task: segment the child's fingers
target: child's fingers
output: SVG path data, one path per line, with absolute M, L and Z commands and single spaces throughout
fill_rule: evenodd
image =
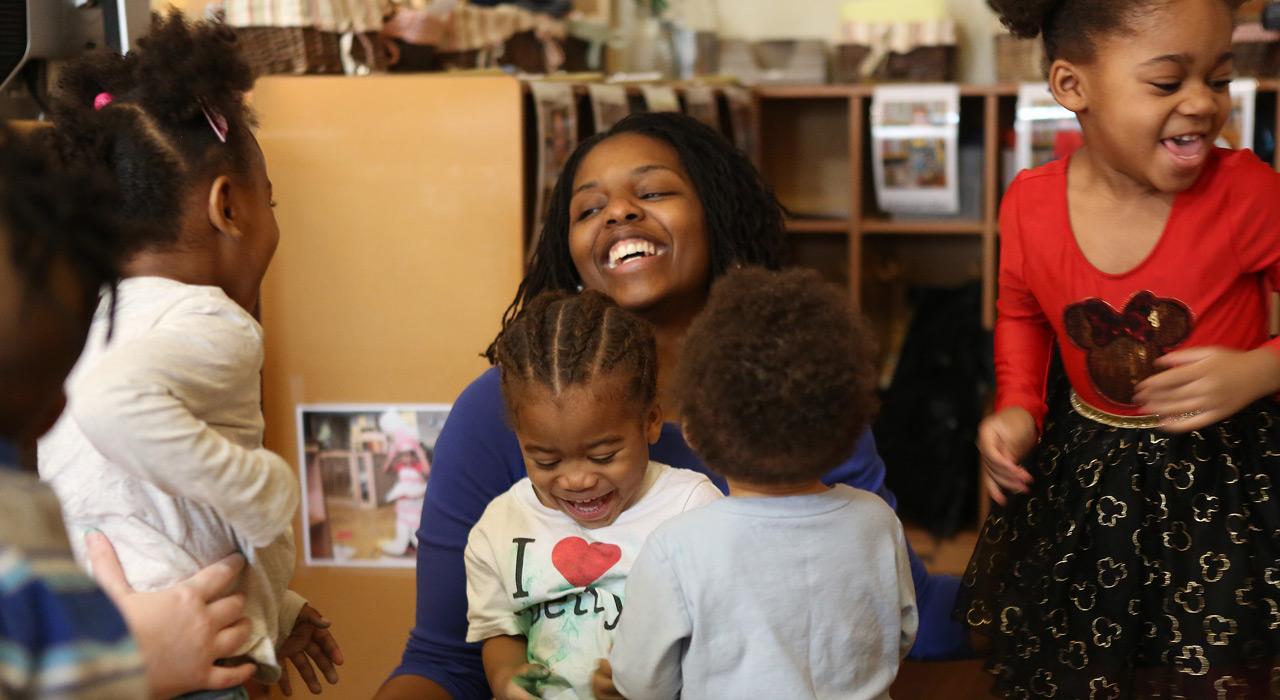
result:
M 325 630 L 313 635 L 313 642 L 317 643 L 323 650 L 323 654 L 329 658 L 335 665 L 342 665 L 344 661 L 343 654 L 335 638 L 330 631 Z
M 613 682 L 611 666 L 607 659 L 601 659 L 599 665 L 592 678 L 592 691 L 597 700 L 625 700 L 617 690 Z
M 282 692 L 286 696 L 292 696 L 292 690 L 287 663 L 281 663 L 281 676 L 277 683 Z
M 1161 369 L 1167 369 L 1196 362 L 1212 356 L 1218 349 L 1212 346 L 1200 346 L 1200 347 L 1181 349 L 1166 354 L 1153 361 L 1154 366 Z
M 298 652 L 290 658 L 302 679 L 312 694 L 320 694 L 322 691 L 322 687 L 307 655 L 303 652 Z
M 211 668 L 206 679 L 206 687 L 212 690 L 217 690 L 231 688 L 242 685 L 251 679 L 256 667 L 254 663 L 250 662 L 234 666 L 216 666 Z
M 1006 505 L 1006 499 L 1002 490 L 989 475 L 983 481 L 984 486 L 992 500 L 1001 506 Z
M 328 629 L 331 625 L 331 621 L 324 617 L 320 612 L 310 605 L 307 604 L 302 607 L 297 616 L 297 618 L 319 629 Z
M 1159 425 L 1161 430 L 1171 433 L 1185 433 L 1204 428 L 1227 417 L 1229 413 L 1205 410 L 1167 418 Z
M 307 645 L 306 650 L 307 655 L 311 658 L 312 662 L 320 671 L 330 685 L 338 683 L 338 674 L 330 657 L 324 649 L 313 641 Z

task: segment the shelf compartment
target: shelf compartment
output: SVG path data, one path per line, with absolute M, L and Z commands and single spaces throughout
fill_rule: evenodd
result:
M 894 219 L 874 217 L 865 219 L 861 223 L 861 229 L 864 233 L 873 234 L 947 235 L 981 235 L 985 229 L 985 223 L 979 220 L 959 219 Z
M 815 217 L 800 216 L 788 218 L 785 223 L 788 233 L 838 234 L 843 235 L 848 234 L 851 228 L 851 220 L 843 218 Z

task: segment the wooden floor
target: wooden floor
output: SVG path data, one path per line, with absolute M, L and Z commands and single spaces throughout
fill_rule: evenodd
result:
M 990 694 L 991 678 L 983 669 L 981 660 L 950 662 L 903 662 L 891 691 L 894 700 L 991 700 L 996 697 Z M 906 533 L 912 547 L 931 572 L 961 575 L 973 550 L 978 534 L 976 530 L 965 531 L 945 540 L 932 537 L 927 531 L 907 525 Z
M 898 677 L 891 689 L 892 700 L 994 700 L 996 696 L 990 695 L 991 677 L 983 669 L 979 660 L 949 662 L 917 662 L 905 661 L 900 667 Z

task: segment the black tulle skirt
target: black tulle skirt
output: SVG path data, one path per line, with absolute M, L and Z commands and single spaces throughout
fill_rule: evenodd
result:
M 1148 428 L 1116 427 L 1083 416 L 1064 396 L 1055 401 L 1038 447 L 1025 464 L 1035 479 L 1028 494 L 1011 496 L 1006 507 L 993 506 L 962 583 L 955 614 L 976 632 L 975 641 L 986 650 L 997 693 L 1008 698 L 1057 698 L 1099 700 L 1132 698 L 1209 699 L 1280 698 L 1280 443 L 1280 406 L 1270 400 L 1258 401 L 1230 419 L 1189 434 L 1175 435 Z

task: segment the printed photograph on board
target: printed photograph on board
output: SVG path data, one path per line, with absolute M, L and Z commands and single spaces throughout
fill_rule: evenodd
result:
M 451 407 L 443 404 L 409 405 L 355 404 L 347 405 L 302 405 L 297 408 L 303 496 L 304 548 L 308 565 L 413 567 L 416 562 L 417 533 L 436 440 Z

